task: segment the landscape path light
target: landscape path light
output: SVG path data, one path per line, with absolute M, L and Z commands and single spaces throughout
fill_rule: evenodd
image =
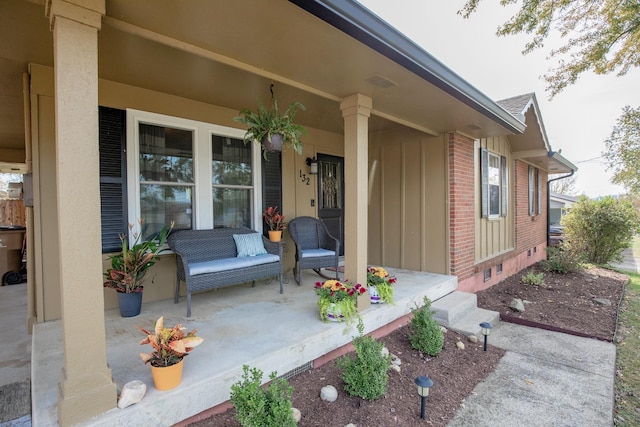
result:
M 489 322 L 483 322 L 479 325 L 481 328 L 481 332 L 484 337 L 484 351 L 487 351 L 487 345 L 488 337 L 490 333 L 492 326 Z
M 421 398 L 421 419 L 425 419 L 425 410 L 426 398 L 429 394 L 429 391 L 433 384 L 432 380 L 425 376 L 419 376 L 414 381 L 418 388 L 418 393 Z

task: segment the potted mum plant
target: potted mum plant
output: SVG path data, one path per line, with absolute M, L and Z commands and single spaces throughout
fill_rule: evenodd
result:
M 371 304 L 386 303 L 393 303 L 393 297 L 394 289 L 392 284 L 396 282 L 396 277 L 391 277 L 385 269 L 381 267 L 367 267 L 367 287 L 371 297 Z
M 139 326 L 136 327 L 148 337 L 140 341 L 140 345 L 149 344 L 153 347 L 154 351 L 150 353 L 140 353 L 141 358 L 145 364 L 149 363 L 151 367 L 154 385 L 159 390 L 168 390 L 177 387 L 181 382 L 184 357 L 195 347 L 199 345 L 203 342 L 202 338 L 196 336 L 197 330 L 194 330 L 185 334 L 184 332 L 185 328 L 179 323 L 171 328 L 164 327 L 162 316 L 155 322 L 153 332 L 147 330 Z
M 283 230 L 286 229 L 285 217 L 278 212 L 278 206 L 274 207 L 268 207 L 263 213 L 264 222 L 265 221 L 269 228 L 269 239 L 274 242 L 279 242 L 281 239 Z
M 125 234 L 120 236 L 122 245 L 120 252 L 109 257 L 111 261 L 111 267 L 106 270 L 105 275 L 104 287 L 115 289 L 117 293 L 121 315 L 123 317 L 133 317 L 140 313 L 144 280 L 148 269 L 153 266 L 157 257 L 162 251 L 166 250 L 165 246 L 166 240 L 173 227 L 173 222 L 169 229 L 165 226 L 154 238 L 147 241 L 141 241 L 140 233 L 133 233 L 134 243 L 129 246 L 129 240 Z M 130 223 L 128 228 L 134 227 Z
M 274 96 L 271 108 L 267 109 L 262 102 L 259 102 L 258 111 L 254 112 L 248 109 L 242 109 L 237 117 L 232 119 L 248 126 L 244 139 L 245 144 L 254 141 L 261 143 L 264 156 L 266 160 L 266 151 L 282 151 L 283 148 L 291 148 L 301 155 L 302 151 L 302 143 L 300 138 L 306 131 L 301 125 L 294 123 L 294 118 L 298 110 L 303 110 L 306 108 L 299 102 L 294 102 L 288 106 L 284 113 L 281 113 L 278 108 L 277 100 Z
M 356 305 L 356 300 L 359 295 L 363 294 L 368 290 L 360 284 L 351 285 L 348 281 L 343 282 L 331 279 L 324 282 L 316 282 L 315 287 L 315 291 L 318 296 L 318 304 L 321 320 L 339 322 L 344 321 L 349 323 L 358 317 L 358 311 Z

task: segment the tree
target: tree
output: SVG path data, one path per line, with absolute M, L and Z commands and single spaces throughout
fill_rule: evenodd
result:
M 573 175 L 566 178 L 560 179 L 555 180 L 550 182 L 550 191 L 553 193 L 566 195 L 573 196 L 576 192 L 576 182 L 577 176 Z
M 551 51 L 550 57 L 558 59 L 558 66 L 554 68 L 544 77 L 547 83 L 547 89 L 553 97 L 567 87 L 575 82 L 580 74 L 590 70 L 598 74 L 608 74 L 616 71 L 618 75 L 624 75 L 632 68 L 640 65 L 640 3 L 636 0 L 522 0 L 520 10 L 507 22 L 498 28 L 497 35 L 533 34 L 533 38 L 524 46 L 523 55 L 543 46 L 552 29 L 557 30 L 564 41 L 564 45 Z M 476 10 L 481 0 L 468 0 L 459 12 L 466 19 Z M 519 0 L 499 0 L 502 6 L 519 3 Z
M 609 138 L 605 141 L 606 149 L 602 154 L 608 162 L 607 170 L 613 170 L 614 174 L 612 180 L 613 183 L 624 185 L 631 193 L 640 194 L 640 108 L 636 109 L 627 106 L 623 108 L 623 113 L 619 118 Z
M 630 246 L 634 235 L 640 230 L 640 220 L 637 212 L 633 207 L 631 203 L 625 200 L 617 200 L 612 197 L 608 196 L 598 200 L 589 199 L 583 196 L 562 219 L 561 223 L 564 228 L 566 249 L 575 253 L 584 255 L 586 262 L 598 264 L 603 264 L 613 261 L 622 261 L 622 251 Z

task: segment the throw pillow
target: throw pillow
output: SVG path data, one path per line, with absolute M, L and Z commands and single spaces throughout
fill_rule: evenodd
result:
M 233 237 L 235 241 L 237 250 L 237 257 L 242 257 L 253 256 L 268 253 L 265 249 L 262 237 L 259 233 L 249 233 L 245 234 L 234 234 Z

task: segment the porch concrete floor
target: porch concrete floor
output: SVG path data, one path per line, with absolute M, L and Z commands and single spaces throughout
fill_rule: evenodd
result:
M 321 278 L 309 270 L 302 273 L 303 286 L 298 286 L 290 273 L 285 276 L 284 294 L 278 294 L 278 282 L 257 282 L 255 288 L 245 284 L 192 295 L 192 318 L 186 318 L 186 300 L 182 297 L 178 305 L 169 300 L 143 304 L 141 314 L 132 318 L 121 318 L 118 309 L 106 311 L 107 358 L 118 390 L 128 381 L 141 380 L 147 385 L 146 396 L 141 402 L 124 409 L 113 409 L 82 424 L 88 426 L 169 426 L 228 400 L 231 385 L 241 379 L 243 363 L 261 369 L 265 380 L 273 370 L 282 375 L 350 342 L 357 332 L 354 326 L 348 329 L 342 324 L 321 322 L 318 317 L 313 285 Z M 143 364 L 138 354 L 150 351 L 150 347 L 138 345 L 144 335 L 134 326 L 139 325 L 149 329 L 162 314 L 166 325 L 181 323 L 189 330 L 197 329 L 204 342 L 186 357 L 182 382 L 176 389 L 162 392 L 154 389 L 149 366 Z M 32 368 L 32 426 L 52 426 L 57 424 L 57 389 L 63 363 L 62 325 L 59 320 L 36 325 L 33 337 Z M 416 303 L 421 304 L 425 296 L 434 301 L 455 290 L 457 286 L 457 277 L 405 270 L 387 269 L 398 278 L 395 288 L 395 303 L 373 306 L 362 313 L 366 333 L 375 330 L 409 313 Z

